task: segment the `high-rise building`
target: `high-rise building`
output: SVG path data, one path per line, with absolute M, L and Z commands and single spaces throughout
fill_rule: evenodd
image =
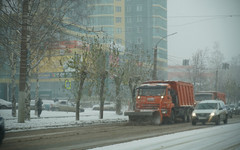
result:
M 103 31 L 108 36 L 116 43 L 123 46 L 127 50 L 132 53 L 137 53 L 141 55 L 147 54 L 151 56 L 153 61 L 153 49 L 157 46 L 158 55 L 157 56 L 157 75 L 158 79 L 167 79 L 167 38 L 166 40 L 167 32 L 167 0 L 95 0 L 92 6 L 94 10 L 92 15 L 90 15 L 90 27 L 94 27 L 94 30 L 99 31 Z M 137 47 L 135 46 L 141 47 L 141 51 L 138 52 L 132 51 L 132 47 Z M 142 50 L 145 54 L 141 54 Z
M 125 46 L 125 15 L 124 17 L 125 11 L 125 5 L 124 0 L 95 0 L 93 4 L 88 7 L 92 7 L 93 11 L 91 15 L 89 17 L 89 21 L 86 25 L 93 29 L 93 31 L 97 32 L 98 31 L 102 31 L 109 39 L 113 41 L 117 44 L 120 45 Z

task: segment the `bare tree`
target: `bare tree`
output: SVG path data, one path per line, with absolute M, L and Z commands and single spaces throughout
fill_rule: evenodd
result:
M 16 117 L 16 77 L 17 61 L 19 57 L 19 53 L 20 49 L 19 45 L 20 41 L 19 39 L 20 33 L 18 30 L 19 29 L 19 25 L 17 28 L 16 24 L 13 23 L 13 20 L 16 20 L 19 16 L 10 12 L 5 12 L 7 13 L 0 13 L 1 17 L 0 22 L 1 28 L 0 26 L 1 33 L 0 37 L 1 53 L 2 53 L 1 56 L 0 55 L 2 61 L 1 64 L 5 64 L 5 65 L 9 66 L 11 71 L 7 71 L 11 77 L 11 92 L 10 99 L 12 103 L 12 116 L 15 117 Z
M 19 107 L 20 105 L 19 114 L 19 122 L 24 122 L 22 118 L 30 120 L 30 89 L 31 81 L 30 83 L 31 74 L 32 70 L 39 64 L 43 57 L 50 43 L 56 40 L 59 36 L 60 31 L 67 25 L 72 23 L 64 23 L 64 17 L 67 15 L 71 15 L 70 11 L 76 11 L 75 15 L 82 13 L 84 9 L 77 9 L 81 7 L 85 8 L 88 3 L 87 0 L 78 1 L 70 0 L 60 0 L 56 2 L 55 1 L 41 0 L 34 0 L 36 1 L 28 0 L 18 1 L 12 0 L 8 0 L 5 2 L 1 3 L 1 12 L 6 15 L 11 19 L 12 29 L 17 31 L 21 26 L 22 30 L 20 34 L 21 43 L 20 76 Z M 17 15 L 22 14 L 22 18 L 17 19 L 11 16 Z M 83 14 L 76 19 L 80 21 L 84 14 Z M 21 9 L 22 13 L 18 13 Z M 10 16 L 10 13 L 15 14 Z M 77 18 L 71 19 L 73 20 Z
M 76 120 L 79 120 L 80 118 L 79 112 L 80 102 L 82 96 L 84 83 L 90 70 L 89 70 L 91 63 L 89 55 L 90 55 L 91 51 L 90 52 L 87 45 L 89 45 L 83 40 L 83 45 L 81 49 L 79 50 L 78 55 L 76 52 L 74 55 L 69 61 L 68 59 L 67 65 L 70 69 L 71 67 L 72 76 L 76 84 L 76 89 L 78 90 L 73 90 L 74 94 L 75 96 L 76 94 Z M 82 39 L 84 39 L 83 37 Z
M 207 81 L 207 78 L 205 74 L 207 69 L 208 50 L 209 49 L 204 49 L 206 50 L 199 50 L 195 53 L 193 54 L 192 59 L 192 68 L 189 68 L 189 72 L 191 81 L 192 82 L 194 86 L 196 91 L 202 90 Z
M 105 83 L 108 76 L 109 70 L 107 70 L 108 68 L 108 56 L 110 55 L 110 51 L 109 47 L 104 46 L 104 44 L 100 43 L 100 39 L 98 36 L 94 38 L 93 41 L 90 46 L 91 54 L 92 54 L 91 59 L 93 63 L 91 70 L 91 76 L 94 81 L 95 79 L 96 86 L 97 84 L 97 89 L 99 89 L 100 110 L 99 118 L 102 119 L 103 119 L 104 104 L 105 98 Z
M 126 61 L 124 75 L 124 83 L 129 87 L 131 98 L 130 107 L 131 109 L 135 109 L 135 90 L 138 85 L 142 82 L 151 78 L 152 67 L 152 63 L 150 58 L 149 55 L 142 50 L 137 46 L 135 45 L 132 50 L 131 50 L 128 52 L 126 52 L 125 61 Z M 144 58 L 141 57 L 144 56 Z
M 213 53 L 212 51 L 211 56 L 209 60 L 210 60 L 210 66 L 213 70 L 215 75 L 213 79 L 215 80 L 215 90 L 218 91 L 220 80 L 218 79 L 222 77 L 218 76 L 222 74 L 219 74 L 219 70 L 223 67 L 222 66 L 224 60 L 224 56 L 220 50 L 220 48 L 219 43 L 215 42 L 213 48 Z M 213 87 L 212 88 L 213 90 Z
M 121 115 L 121 102 L 120 95 L 121 85 L 124 77 L 125 69 L 124 63 L 121 63 L 120 65 L 119 51 L 117 45 L 116 46 L 114 42 L 112 46 L 112 54 L 109 59 L 110 65 L 110 77 L 112 77 L 114 81 L 115 85 L 115 90 L 116 106 L 116 114 Z

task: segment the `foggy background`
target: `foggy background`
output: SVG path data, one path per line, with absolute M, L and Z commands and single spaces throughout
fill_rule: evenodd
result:
M 214 43 L 218 43 L 219 49 L 224 56 L 224 61 L 227 62 L 231 61 L 231 58 L 235 56 L 240 54 L 240 0 L 174 0 L 168 0 L 167 9 L 168 7 L 168 34 L 172 33 L 177 32 L 177 34 L 173 36 L 168 37 L 168 64 L 173 65 L 182 64 L 182 59 L 191 59 L 192 55 L 199 49 L 204 49 L 208 48 L 211 52 L 213 49 Z

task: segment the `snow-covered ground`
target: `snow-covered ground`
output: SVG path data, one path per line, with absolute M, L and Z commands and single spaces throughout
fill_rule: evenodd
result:
M 0 110 L 0 114 L 5 120 L 5 124 L 6 132 L 11 132 L 27 130 L 45 129 L 48 128 L 67 127 L 78 126 L 82 126 L 94 124 L 112 123 L 119 122 L 123 122 L 128 120 L 128 117 L 121 115 L 116 115 L 115 111 L 104 111 L 104 115 L 103 119 L 99 119 L 99 111 L 95 111 L 90 108 L 86 109 L 85 108 L 85 112 L 81 112 L 80 115 L 80 121 L 76 121 L 75 118 L 75 113 L 73 112 L 50 111 L 47 111 L 43 110 L 40 118 L 34 115 L 34 111 L 31 111 L 31 117 L 30 121 L 25 121 L 25 123 L 18 123 L 18 118 L 16 117 L 12 117 L 10 109 Z

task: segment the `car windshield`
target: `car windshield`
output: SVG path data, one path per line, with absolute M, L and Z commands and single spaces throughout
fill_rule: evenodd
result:
M 199 103 L 196 107 L 196 109 L 217 109 L 217 103 Z
M 166 93 L 166 86 L 159 86 L 155 87 L 142 87 L 138 88 L 138 95 L 141 96 L 164 96 Z

